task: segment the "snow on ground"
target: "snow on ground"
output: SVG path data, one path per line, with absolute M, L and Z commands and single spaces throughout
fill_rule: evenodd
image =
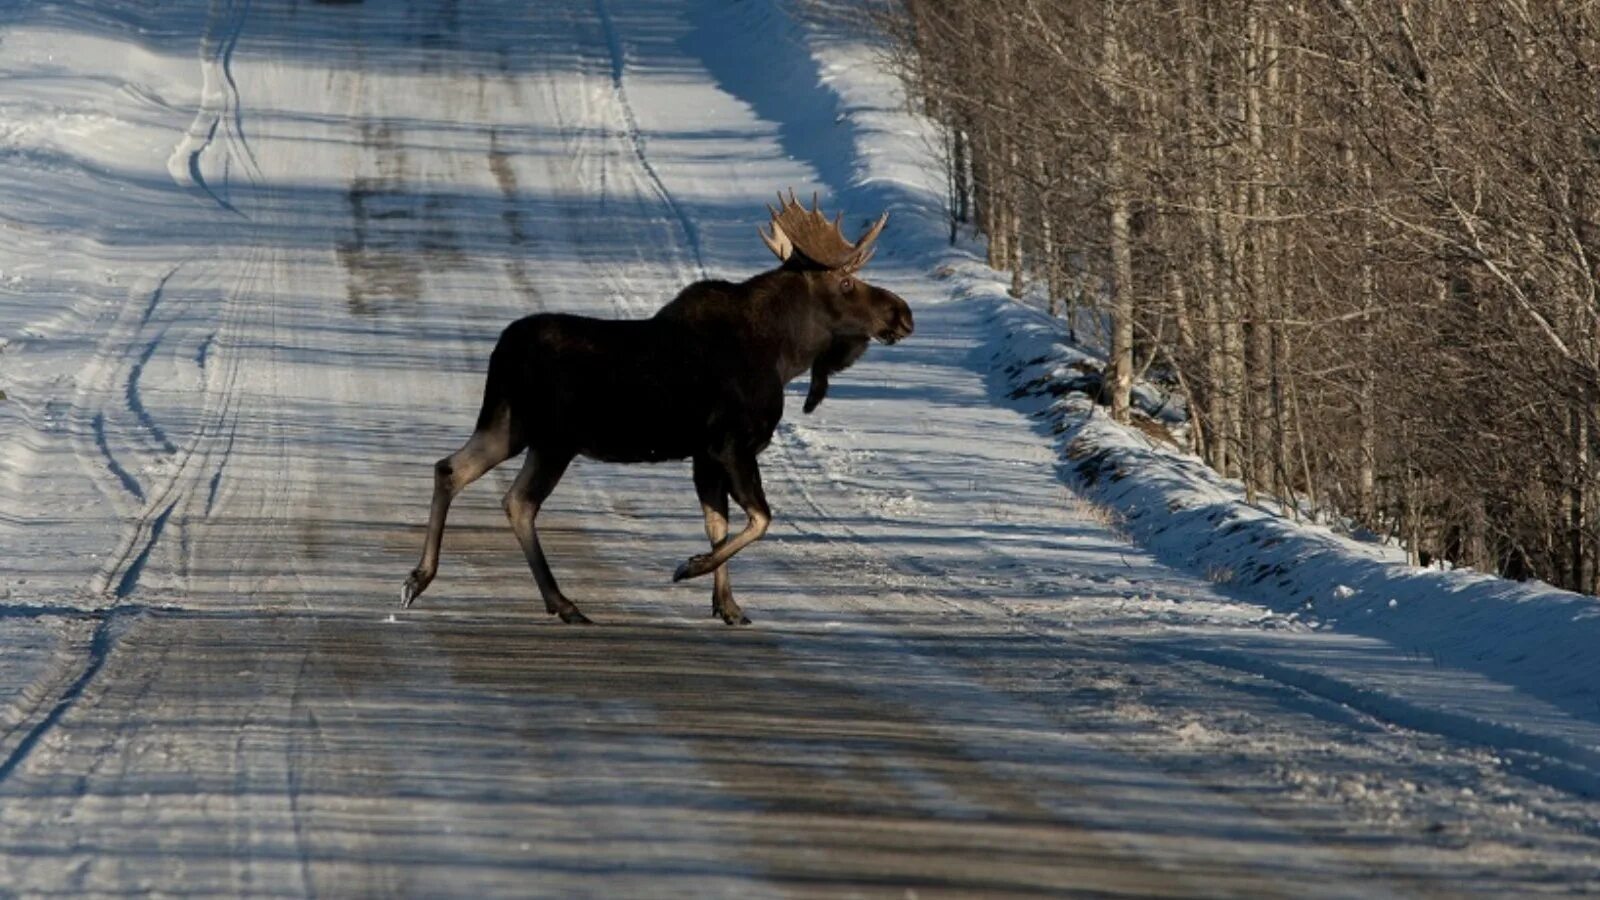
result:
M 1040 401 L 1011 402 L 1006 365 L 1055 340 L 963 264 L 959 280 L 934 277 L 948 256 L 923 131 L 860 33 L 768 0 L 560 0 L 528 2 L 0 2 L 0 602 L 0 884 L 22 893 L 188 890 L 226 894 L 759 895 L 884 893 L 1214 895 L 1509 894 L 1593 889 L 1600 871 L 1589 780 L 1593 722 L 1570 681 L 1543 674 L 1414 593 L 1380 604 L 1390 582 L 1348 567 L 1251 584 L 1244 556 L 1204 557 L 1213 524 L 1158 528 L 1176 462 L 1095 423 L 1080 429 L 1132 474 L 1083 496 Z M 886 207 L 892 218 L 869 277 L 912 301 L 918 333 L 841 374 L 814 416 L 791 409 L 762 465 L 778 520 L 731 568 L 754 627 L 730 630 L 706 618 L 709 584 L 669 585 L 671 570 L 704 543 L 686 467 L 576 464 L 539 519 L 557 576 L 599 627 L 565 628 L 544 616 L 498 505 L 511 465 L 472 486 L 453 508 L 439 580 L 410 611 L 393 599 L 420 546 L 432 465 L 469 432 L 489 347 L 505 322 L 539 309 L 640 317 L 702 275 L 743 277 L 770 262 L 753 229 L 774 189 L 816 190 L 856 228 Z M 1271 523 L 1192 473 L 1185 502 Z

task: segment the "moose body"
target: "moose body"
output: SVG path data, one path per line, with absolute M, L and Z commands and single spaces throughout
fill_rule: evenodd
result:
M 760 482 L 757 455 L 768 445 L 782 415 L 784 385 L 809 369 L 813 379 L 804 410 L 811 412 L 825 395 L 828 376 L 853 364 L 873 338 L 891 344 L 912 333 L 912 315 L 904 299 L 855 278 L 885 220 L 854 244 L 829 237 L 815 208 L 806 212 L 791 196 L 781 212 L 773 211 L 773 238 L 762 235 L 783 265 L 741 283 L 707 280 L 689 286 L 648 320 L 605 320 L 559 313 L 538 314 L 518 320 L 505 329 L 491 354 L 483 400 L 473 435 L 460 450 L 436 463 L 434 496 L 423 557 L 402 588 L 402 603 L 408 606 L 436 575 L 445 518 L 453 496 L 490 469 L 526 449 L 528 459 L 505 499 L 505 508 L 549 612 L 568 622 L 589 621 L 556 585 L 534 527 L 538 510 L 575 456 L 626 463 L 690 458 L 712 551 L 686 560 L 674 573 L 674 581 L 714 572 L 713 614 L 732 624 L 749 623 L 732 595 L 726 560 L 764 534 L 771 516 Z M 730 494 L 747 514 L 746 528 L 729 538 L 727 517 Z
M 493 354 L 480 425 L 492 424 L 498 409 L 507 408 L 518 426 L 516 443 L 533 438 L 553 450 L 557 444 L 577 455 L 609 462 L 653 462 L 687 458 L 716 440 L 770 433 L 778 421 L 770 396 L 777 391 L 780 410 L 782 383 L 774 377 L 748 385 L 729 380 L 738 371 L 725 354 L 737 343 L 711 340 L 670 320 L 609 321 L 559 314 L 542 314 L 517 321 L 504 332 Z M 544 429 L 558 424 L 559 434 L 542 435 Z

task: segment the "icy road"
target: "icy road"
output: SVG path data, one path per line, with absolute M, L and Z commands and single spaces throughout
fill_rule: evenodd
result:
M 1490 732 L 1471 740 L 1429 729 L 1426 715 L 1389 719 L 1239 660 L 1287 621 L 1153 561 L 1064 486 L 1051 437 L 1007 402 L 979 313 L 931 273 L 941 225 L 916 182 L 922 141 L 867 47 L 844 29 L 799 19 L 770 0 L 321 0 L 67 0 L 49 4 L 3 0 L 0 15 L 0 893 L 198 892 L 225 895 L 884 895 L 1350 896 L 1566 893 L 1600 885 L 1595 805 L 1564 781 L 1509 762 Z M 918 333 L 842 374 L 816 415 L 801 416 L 798 392 L 763 466 L 777 523 L 731 567 L 751 628 L 712 621 L 708 580 L 671 585 L 673 567 L 705 547 L 687 463 L 625 468 L 579 461 L 545 508 L 540 527 L 561 585 L 599 625 L 570 628 L 545 615 L 499 503 L 515 464 L 476 483 L 454 506 L 439 578 L 412 610 L 398 609 L 398 589 L 420 550 L 434 463 L 470 433 L 489 348 L 506 322 L 538 310 L 644 317 L 690 280 L 751 275 L 771 263 L 754 230 L 773 191 L 790 185 L 846 212 L 847 232 L 887 207 L 892 219 L 870 275 L 914 304 Z M 1465 682 L 1435 665 L 1331 631 L 1302 634 L 1296 658 L 1371 660 L 1374 679 L 1408 663 L 1443 692 Z M 888 96 L 869 123 L 841 98 Z

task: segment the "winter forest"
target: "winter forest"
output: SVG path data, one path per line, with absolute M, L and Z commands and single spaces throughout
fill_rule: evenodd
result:
M 1600 8 L 1592 4 L 1399 0 L 1113 2 L 1100 0 L 907 0 L 887 16 L 899 67 L 918 106 L 942 126 L 953 239 L 971 228 L 986 238 L 990 264 L 1011 272 L 1013 294 L 1034 298 L 1110 350 L 1104 401 L 1125 421 L 1132 378 L 1164 380 L 1190 403 L 1193 424 L 1185 439 L 1209 464 L 1294 514 L 1344 520 L 1401 541 L 1418 563 L 1439 560 L 1592 593 L 1600 586 L 1600 424 L 1596 421 L 1600 350 L 1596 255 L 1600 250 Z

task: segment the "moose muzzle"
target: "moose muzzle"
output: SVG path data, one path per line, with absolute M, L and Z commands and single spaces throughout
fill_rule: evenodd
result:
M 875 288 L 881 303 L 889 309 L 884 326 L 874 335 L 878 340 L 887 345 L 892 345 L 910 335 L 914 329 L 913 317 L 909 306 L 903 299 L 889 291 L 879 288 Z

